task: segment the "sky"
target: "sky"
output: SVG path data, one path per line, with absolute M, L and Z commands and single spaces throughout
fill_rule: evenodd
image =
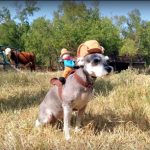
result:
M 108 1 L 100 1 L 99 6 L 101 15 L 103 16 L 112 17 L 116 15 L 119 16 L 123 15 L 127 16 L 128 12 L 132 11 L 134 9 L 139 9 L 140 11 L 142 20 L 150 21 L 150 1 L 118 1 L 112 1 L 106 0 Z M 31 22 L 35 19 L 39 17 L 43 16 L 47 19 L 53 20 L 53 12 L 58 10 L 58 6 L 60 5 L 61 1 L 50 1 L 46 0 L 48 1 L 39 1 L 38 0 L 37 5 L 40 9 L 39 11 L 34 13 L 34 16 L 29 17 L 29 22 Z M 12 15 L 13 16 L 14 16 L 16 11 L 15 10 L 15 1 L 0 1 L 0 9 L 3 7 L 7 7 L 10 11 Z M 85 1 L 88 7 L 89 5 L 89 8 L 92 4 L 92 1 Z M 19 1 L 19 3 L 23 3 L 23 1 Z

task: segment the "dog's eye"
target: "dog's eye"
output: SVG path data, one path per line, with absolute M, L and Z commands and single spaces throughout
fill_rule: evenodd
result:
M 100 62 L 100 59 L 96 58 L 92 61 L 96 64 Z

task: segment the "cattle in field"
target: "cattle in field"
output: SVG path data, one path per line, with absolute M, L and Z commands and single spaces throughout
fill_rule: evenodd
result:
M 15 65 L 16 68 L 18 68 L 18 65 L 21 64 L 25 67 L 24 68 L 30 67 L 30 70 L 33 71 L 35 70 L 35 60 L 36 58 L 34 53 L 30 52 L 21 52 L 8 48 L 6 48 L 4 52 L 6 56 L 7 56 L 10 61 L 10 63 Z

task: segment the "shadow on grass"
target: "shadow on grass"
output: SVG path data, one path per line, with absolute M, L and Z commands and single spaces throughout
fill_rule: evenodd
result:
M 109 133 L 114 131 L 114 127 L 115 128 L 120 125 L 122 125 L 126 131 L 127 128 L 128 130 L 128 125 L 131 124 L 136 127 L 140 129 L 139 130 L 144 132 L 145 131 L 149 131 L 150 129 L 150 124 L 148 120 L 148 118 L 141 118 L 139 115 L 139 118 L 133 118 L 132 114 L 130 117 L 129 115 L 123 116 L 124 118 L 124 120 L 120 119 L 121 118 L 117 115 L 111 110 L 106 110 L 108 111 L 102 114 L 96 114 L 94 115 L 90 113 L 86 114 L 85 115 L 82 120 L 82 126 L 81 128 L 86 131 L 90 130 L 94 131 L 94 134 L 97 135 L 102 131 L 109 132 Z M 53 127 L 62 131 L 63 131 L 63 122 L 61 121 L 57 121 L 54 125 Z M 71 119 L 71 125 L 74 129 L 75 127 L 76 119 L 76 115 L 73 115 Z M 136 121 L 139 120 L 139 122 Z M 133 129 L 134 131 L 134 128 Z
M 0 99 L 0 113 L 11 110 L 12 111 L 17 110 L 24 109 L 28 108 L 32 106 L 39 105 L 43 99 L 45 95 L 48 92 L 46 91 L 43 90 L 39 91 L 35 93 L 32 94 L 34 95 L 32 95 L 27 92 L 22 93 L 18 95 L 8 97 L 7 99 Z
M 147 116 L 143 116 L 143 114 L 142 112 L 139 114 L 135 116 L 128 114 L 124 116 L 121 116 L 121 118 L 111 110 L 106 110 L 108 111 L 103 114 L 96 114 L 94 115 L 90 113 L 86 114 L 82 121 L 83 128 L 86 127 L 93 129 L 94 129 L 94 134 L 97 134 L 103 131 L 113 132 L 113 129 L 119 125 L 124 125 L 122 126 L 126 127 L 126 124 L 131 123 L 136 127 L 143 131 L 149 131 L 150 129 L 150 125 L 149 118 Z M 124 119 L 121 119 L 122 118 Z
M 143 131 L 149 131 L 150 129 L 150 121 L 148 115 L 143 112 L 145 111 L 144 108 L 139 108 L 138 110 L 136 109 L 138 111 L 132 111 L 132 113 L 130 114 L 126 114 L 128 115 L 124 116 L 124 120 L 126 120 L 126 122 L 132 121 L 136 126 L 137 127 L 141 129 Z
M 7 98 L 0 99 L 0 113 L 2 113 L 4 111 L 12 110 L 12 111 L 21 109 L 25 109 L 32 106 L 37 105 L 39 105 L 42 100 L 45 96 L 47 92 L 46 90 L 43 90 L 39 91 L 35 92 L 37 93 L 33 93 L 31 96 L 31 93 L 25 92 L 18 95 L 12 96 L 11 96 Z M 104 95 L 108 95 L 109 93 L 113 88 L 113 85 L 108 81 L 100 80 L 95 83 L 95 87 L 94 87 L 96 94 L 98 93 L 102 93 Z
M 120 117 L 116 115 L 113 111 L 109 110 L 106 113 L 102 114 L 94 114 L 94 115 L 90 113 L 86 114 L 84 118 L 82 124 L 84 129 L 84 126 L 88 128 L 93 129 L 95 134 L 97 134 L 101 132 L 101 131 L 105 131 L 112 132 L 114 128 L 118 125 L 124 123 L 118 118 Z
M 133 108 L 132 113 L 129 113 L 123 116 L 118 116 L 115 112 L 111 110 L 107 110 L 105 113 L 101 114 L 95 114 L 95 115 L 91 113 L 86 114 L 82 121 L 83 127 L 83 128 L 87 128 L 85 127 L 89 126 L 88 128 L 94 129 L 94 133 L 97 134 L 103 130 L 104 131 L 112 132 L 115 127 L 122 124 L 124 125 L 129 122 L 135 123 L 134 124 L 134 125 L 143 131 L 145 131 L 150 130 L 150 122 L 148 116 L 147 116 L 143 113 L 144 111 L 143 109 L 139 110 L 139 107 L 136 111 L 134 107 Z M 11 111 L 24 109 L 29 108 L 32 106 L 35 106 L 40 104 L 47 92 L 47 90 L 41 90 L 39 91 L 38 91 L 32 95 L 27 92 L 25 92 L 19 95 L 9 97 L 6 99 L 0 99 L 0 113 L 7 111 Z M 110 81 L 100 80 L 96 82 L 95 87 L 95 92 L 98 94 L 102 94 L 103 96 L 107 96 L 113 89 L 115 85 L 113 85 Z M 73 121 L 77 118 L 74 116 L 73 115 L 72 121 L 72 125 L 75 126 L 75 121 Z M 61 128 L 62 128 L 62 124 L 60 123 L 57 125 Z
M 119 120 L 119 117 L 114 114 L 113 112 L 109 112 L 108 114 L 104 114 L 100 115 L 98 114 L 94 115 L 90 113 L 84 115 L 84 117 L 82 119 L 82 128 L 85 129 L 85 128 L 90 129 L 94 129 L 94 133 L 96 134 L 102 131 L 102 130 L 109 131 L 109 132 L 114 130 L 113 129 L 113 128 L 118 125 L 122 123 L 117 121 Z M 74 129 L 76 125 L 76 116 L 75 112 L 72 116 L 71 121 L 71 125 Z M 64 130 L 63 129 L 63 123 L 62 121 L 58 121 L 55 123 L 55 127 L 58 129 Z

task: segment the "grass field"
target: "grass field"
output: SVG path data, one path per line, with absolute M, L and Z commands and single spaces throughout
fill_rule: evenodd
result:
M 58 73 L 42 73 L 38 72 L 33 73 L 27 72 L 22 73 L 8 72 L 0 72 L 0 150 L 66 150 L 99 150 L 97 149 L 106 150 L 150 150 L 150 75 L 139 74 L 135 71 L 127 70 L 119 74 L 115 74 L 102 79 L 97 79 L 95 86 L 95 95 L 87 107 L 86 112 L 82 121 L 82 131 L 74 134 L 75 114 L 72 119 L 72 127 L 71 132 L 72 138 L 70 142 L 65 141 L 62 129 L 62 123 L 58 122 L 54 127 L 50 125 L 40 128 L 35 128 L 34 125 L 38 112 L 40 103 L 50 87 L 49 80 L 52 77 L 61 75 Z

